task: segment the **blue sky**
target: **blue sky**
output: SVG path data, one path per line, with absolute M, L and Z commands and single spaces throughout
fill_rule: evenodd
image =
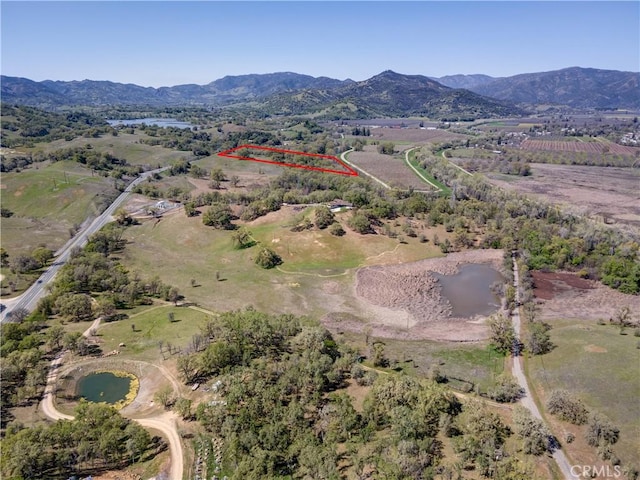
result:
M 108 80 L 156 87 L 189 83 L 204 84 L 227 75 L 286 71 L 344 79 L 364 80 L 388 68 L 401 73 L 434 76 L 481 73 L 499 77 L 576 66 L 640 72 L 640 1 L 606 2 L 497 1 L 329 2 L 312 1 L 298 2 L 218 2 L 120 1 L 98 2 L 42 2 L 1 0 L 1 74 L 41 80 Z

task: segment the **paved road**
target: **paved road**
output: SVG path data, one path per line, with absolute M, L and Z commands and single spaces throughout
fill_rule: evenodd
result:
M 3 301 L 7 308 L 0 315 L 0 323 L 10 318 L 12 312 L 19 309 L 24 309 L 30 312 L 36 308 L 38 302 L 46 293 L 45 287 L 51 282 L 59 270 L 68 260 L 72 251 L 76 247 L 81 247 L 85 245 L 89 237 L 100 230 L 103 226 L 110 222 L 113 214 L 123 203 L 129 195 L 135 186 L 142 182 L 155 173 L 158 173 L 169 168 L 169 167 L 154 170 L 143 173 L 128 186 L 114 201 L 105 211 L 77 234 L 63 247 L 56 253 L 57 257 L 54 262 L 41 276 L 38 280 L 21 295 L 13 299 Z
M 523 368 L 521 355 L 515 355 L 512 359 L 512 373 L 525 392 L 524 396 L 520 399 L 521 404 L 530 411 L 533 416 L 544 421 L 541 414 L 530 393 L 527 380 Z M 514 285 L 516 293 L 516 303 L 517 307 L 513 310 L 512 319 L 513 325 L 517 339 L 520 339 L 521 323 L 519 309 L 520 302 L 519 291 L 519 276 L 517 262 L 514 254 L 513 261 Z M 572 474 L 571 469 L 571 464 L 562 450 L 558 448 L 553 453 L 553 457 L 562 473 L 565 479 L 570 480 L 579 479 L 580 477 Z

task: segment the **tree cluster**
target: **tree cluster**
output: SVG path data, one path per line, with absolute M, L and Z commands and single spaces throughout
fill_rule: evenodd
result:
M 2 473 L 8 477 L 29 479 L 66 477 L 105 468 L 120 469 L 155 454 L 159 440 L 153 440 L 145 429 L 134 422 L 123 417 L 112 407 L 105 404 L 81 402 L 75 411 L 75 418 L 71 420 L 61 420 L 47 426 L 38 426 L 31 428 L 11 428 L 2 442 Z

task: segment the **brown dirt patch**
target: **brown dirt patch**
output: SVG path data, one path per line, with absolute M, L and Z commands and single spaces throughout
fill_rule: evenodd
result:
M 586 290 L 595 288 L 595 282 L 581 278 L 574 274 L 570 273 L 550 273 L 538 271 L 533 271 L 532 275 L 534 282 L 534 294 L 536 298 L 547 300 L 553 299 L 556 296 L 573 289 L 580 290 Z
M 606 353 L 608 350 L 605 348 L 591 344 L 584 347 L 584 350 L 588 352 L 595 353 Z
M 543 275 L 560 275 L 559 280 L 554 280 L 551 284 L 552 288 L 543 290 L 543 297 L 536 293 L 537 301 L 541 305 L 540 312 L 541 319 L 549 320 L 561 318 L 567 318 L 585 320 L 603 320 L 607 321 L 615 316 L 617 311 L 624 306 L 629 306 L 632 311 L 640 311 L 640 296 L 624 294 L 618 291 L 594 281 L 581 279 L 573 274 L 565 273 Z
M 379 265 L 360 268 L 356 273 L 353 297 L 359 305 L 359 313 L 363 313 L 369 319 L 368 323 L 361 321 L 360 317 L 343 312 L 328 313 L 322 320 L 328 328 L 338 331 L 350 331 L 360 333 L 368 329 L 373 336 L 383 338 L 418 339 L 428 339 L 444 341 L 479 341 L 488 338 L 488 330 L 484 323 L 485 318 L 480 316 L 473 318 L 455 318 L 451 316 L 451 308 L 448 302 L 442 297 L 438 283 L 432 273 L 450 274 L 455 273 L 460 265 L 470 263 L 489 263 L 497 269 L 501 269 L 503 254 L 502 250 L 474 250 L 450 254 L 446 257 L 430 259 L 395 265 Z

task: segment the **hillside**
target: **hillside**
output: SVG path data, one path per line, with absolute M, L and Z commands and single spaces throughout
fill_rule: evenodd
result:
M 524 114 L 523 110 L 507 102 L 499 101 L 476 94 L 467 90 L 449 88 L 427 77 L 419 75 L 404 75 L 388 70 L 366 80 L 353 83 L 333 90 L 307 90 L 293 94 L 280 94 L 267 99 L 263 106 L 266 110 L 274 113 L 297 114 L 319 114 L 328 118 L 360 118 L 382 116 L 402 116 L 419 115 L 446 120 L 459 120 Z
M 635 109 L 640 108 L 640 73 L 588 68 L 573 67 L 556 71 L 523 74 L 514 76 L 496 79 L 488 83 L 469 87 L 473 91 L 480 94 L 517 103 L 536 104 L 557 104 L 570 106 L 576 108 L 607 108 L 614 109 L 618 108 Z
M 258 98 L 282 92 L 287 92 L 310 88 L 333 88 L 350 84 L 351 80 L 342 81 L 325 77 L 316 77 L 287 72 L 259 75 L 227 76 L 205 85 L 189 84 L 157 88 L 103 81 L 84 80 L 67 82 L 46 80 L 41 82 L 35 82 L 25 78 L 1 76 L 1 90 L 3 102 L 51 108 L 73 105 L 101 106 L 106 105 L 145 105 L 157 107 L 173 105 L 220 105 L 226 103 Z
M 561 70 L 496 78 L 481 74 L 449 76 L 434 78 L 418 75 L 404 75 L 388 70 L 363 81 L 339 80 L 326 77 L 315 77 L 289 72 L 227 76 L 204 85 L 189 84 L 157 88 L 103 81 L 33 81 L 25 78 L 1 76 L 2 101 L 51 109 L 69 106 L 142 105 L 154 107 L 239 104 L 246 103 L 274 114 L 313 114 L 331 118 L 361 118 L 375 116 L 425 115 L 441 119 L 467 119 L 524 114 L 523 108 L 516 108 L 514 104 L 527 105 L 552 104 L 580 108 L 640 109 L 640 73 L 573 67 Z

